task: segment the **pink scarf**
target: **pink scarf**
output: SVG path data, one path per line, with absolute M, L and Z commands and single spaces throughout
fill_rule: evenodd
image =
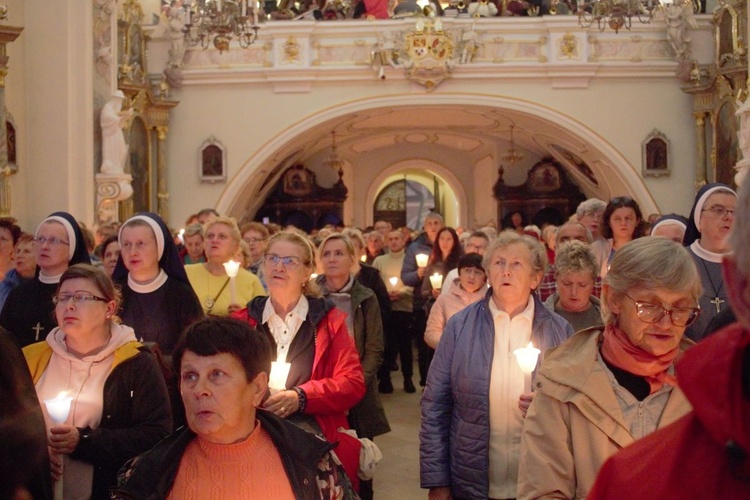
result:
M 604 330 L 601 354 L 611 364 L 636 375 L 644 377 L 649 384 L 652 394 L 661 388 L 664 383 L 677 387 L 677 380 L 674 376 L 667 373 L 667 369 L 672 365 L 679 352 L 678 347 L 660 356 L 655 356 L 633 345 L 626 334 L 616 325 L 607 325 Z

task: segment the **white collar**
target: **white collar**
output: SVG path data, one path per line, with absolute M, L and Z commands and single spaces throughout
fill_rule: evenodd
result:
M 699 257 L 704 260 L 720 264 L 722 261 L 724 256 L 731 252 L 722 253 L 718 253 L 707 250 L 702 247 L 699 242 L 701 240 L 696 240 L 690 245 L 690 249 Z
M 534 311 L 534 305 L 533 291 L 529 296 L 527 304 L 523 311 L 510 319 L 520 318 L 519 317 L 525 318 L 531 323 L 533 323 Z M 509 316 L 509 314 L 499 309 L 494 302 L 492 296 L 490 296 L 489 301 L 489 308 L 492 315 L 494 319 L 499 314 L 504 314 Z
M 40 270 L 40 272 L 38 276 L 39 281 L 45 284 L 58 284 L 63 273 L 56 275 L 51 276 L 43 274 L 43 271 Z
M 309 303 L 307 299 L 303 294 L 301 296 L 294 308 L 290 311 L 289 315 L 294 315 L 303 321 L 306 319 L 309 309 Z M 275 310 L 269 297 L 266 301 L 263 312 L 261 324 L 267 323 L 272 316 L 275 315 L 280 317 Z
M 166 283 L 168 276 L 164 270 L 160 268 L 160 271 L 156 278 L 150 282 L 146 284 L 140 284 L 134 281 L 130 273 L 128 275 L 128 285 L 130 289 L 137 293 L 145 294 L 153 292 L 157 290 Z

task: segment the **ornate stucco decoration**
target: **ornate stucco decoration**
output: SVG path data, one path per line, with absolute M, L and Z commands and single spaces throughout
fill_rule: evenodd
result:
M 443 30 L 442 22 L 438 19 L 434 21 L 429 20 L 417 22 L 414 30 L 406 34 L 405 38 L 403 64 L 406 70 L 406 78 L 422 85 L 428 90 L 434 90 L 444 79 L 449 78 L 456 63 L 456 58 L 454 54 L 454 43 L 449 33 Z

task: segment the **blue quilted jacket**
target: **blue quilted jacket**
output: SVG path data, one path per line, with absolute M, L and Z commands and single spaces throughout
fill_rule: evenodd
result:
M 420 435 L 421 488 L 451 486 L 453 498 L 487 498 L 489 490 L 488 468 L 489 460 L 489 388 L 494 346 L 494 323 L 488 304 L 493 290 L 489 290 L 485 298 L 456 314 L 448 321 L 430 368 L 427 384 L 422 400 L 422 419 Z M 575 332 L 566 320 L 545 308 L 534 293 L 535 305 L 531 340 L 542 352 L 561 343 Z

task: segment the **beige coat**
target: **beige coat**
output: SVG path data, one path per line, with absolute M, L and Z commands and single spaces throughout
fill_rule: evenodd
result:
M 577 333 L 560 346 L 548 350 L 536 376 L 535 385 L 536 394 L 524 423 L 522 435 L 518 490 L 518 499 L 543 498 L 585 498 L 592 486 L 599 470 L 608 457 L 634 441 L 606 372 L 596 358 L 602 336 L 600 329 L 592 328 Z M 679 388 L 673 388 L 658 424 L 659 428 L 669 425 L 690 411 L 691 406 Z M 693 343 L 684 339 L 680 347 L 683 351 Z

